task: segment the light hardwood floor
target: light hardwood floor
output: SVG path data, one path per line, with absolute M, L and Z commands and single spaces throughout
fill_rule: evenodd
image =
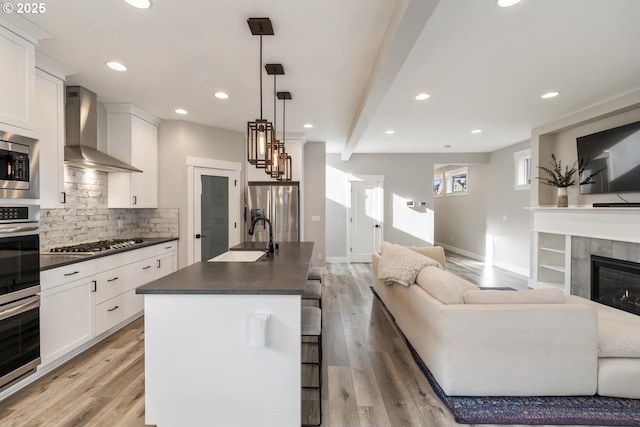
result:
M 396 326 L 384 308 L 371 292 L 371 268 L 369 264 L 329 264 L 323 292 L 324 384 L 322 400 L 324 427 L 354 427 L 415 426 L 444 427 L 457 425 L 435 394 L 412 358 Z M 0 426 L 144 426 L 144 375 L 143 320 L 139 319 L 108 339 L 0 403 Z M 482 286 L 509 286 L 519 289 L 526 288 L 526 278 L 493 268 L 485 268 L 482 263 L 452 254 L 447 254 L 448 268 Z M 213 418 L 210 426 L 218 426 Z

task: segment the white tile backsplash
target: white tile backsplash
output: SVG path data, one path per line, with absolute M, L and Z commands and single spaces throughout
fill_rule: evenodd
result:
M 41 251 L 47 251 L 52 247 L 69 244 L 73 244 L 105 239 L 120 238 L 177 238 L 179 234 L 179 210 L 175 208 L 141 209 L 107 209 L 107 173 L 65 166 L 65 187 L 67 204 L 61 209 L 41 209 Z

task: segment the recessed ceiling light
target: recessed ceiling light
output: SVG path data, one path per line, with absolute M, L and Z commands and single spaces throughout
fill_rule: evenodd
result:
M 553 98 L 559 95 L 561 93 L 556 91 L 552 91 L 547 93 L 546 93 L 541 96 L 541 98 L 546 99 Z
M 221 99 L 228 99 L 229 97 L 229 95 L 227 93 L 218 91 L 214 95 L 215 97 Z
M 384 134 L 390 135 L 395 133 L 395 131 L 393 130 L 388 130 L 384 132 L 386 133 Z
M 478 134 L 482 132 L 482 130 L 480 129 L 475 129 L 470 132 L 473 134 Z
M 421 93 L 416 96 L 415 97 L 416 100 L 420 100 L 419 101 L 428 99 L 430 96 L 429 94 L 425 93 Z
M 184 115 L 188 114 L 188 111 L 184 109 L 178 108 L 179 109 L 174 109 L 175 113 L 179 114 Z
M 500 7 L 509 7 L 514 5 L 520 2 L 522 0 L 497 0 L 497 5 Z
M 305 124 L 302 126 L 305 128 L 313 128 L 313 125 L 309 123 Z
M 126 3 L 136 8 L 141 9 L 147 9 L 151 7 L 151 3 L 150 0 L 125 0 Z
M 118 62 L 112 61 L 108 62 L 105 64 L 110 68 L 117 71 L 127 71 L 127 67 L 124 65 Z

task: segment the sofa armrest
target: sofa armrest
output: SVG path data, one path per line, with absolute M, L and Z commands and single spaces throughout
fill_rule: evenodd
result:
M 577 304 L 530 304 L 444 305 L 418 287 L 412 286 L 408 311 L 421 318 L 411 321 L 421 325 L 422 332 L 408 325 L 402 326 L 403 332 L 408 326 L 410 343 L 417 342 L 421 347 L 418 352 L 448 395 L 589 395 L 595 393 L 597 386 L 598 343 L 597 338 L 597 316 L 593 308 Z

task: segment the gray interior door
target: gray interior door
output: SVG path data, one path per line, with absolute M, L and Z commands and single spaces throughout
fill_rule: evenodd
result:
M 201 182 L 202 187 L 201 200 L 201 260 L 208 260 L 218 255 L 227 251 L 229 247 L 229 177 L 201 175 Z

